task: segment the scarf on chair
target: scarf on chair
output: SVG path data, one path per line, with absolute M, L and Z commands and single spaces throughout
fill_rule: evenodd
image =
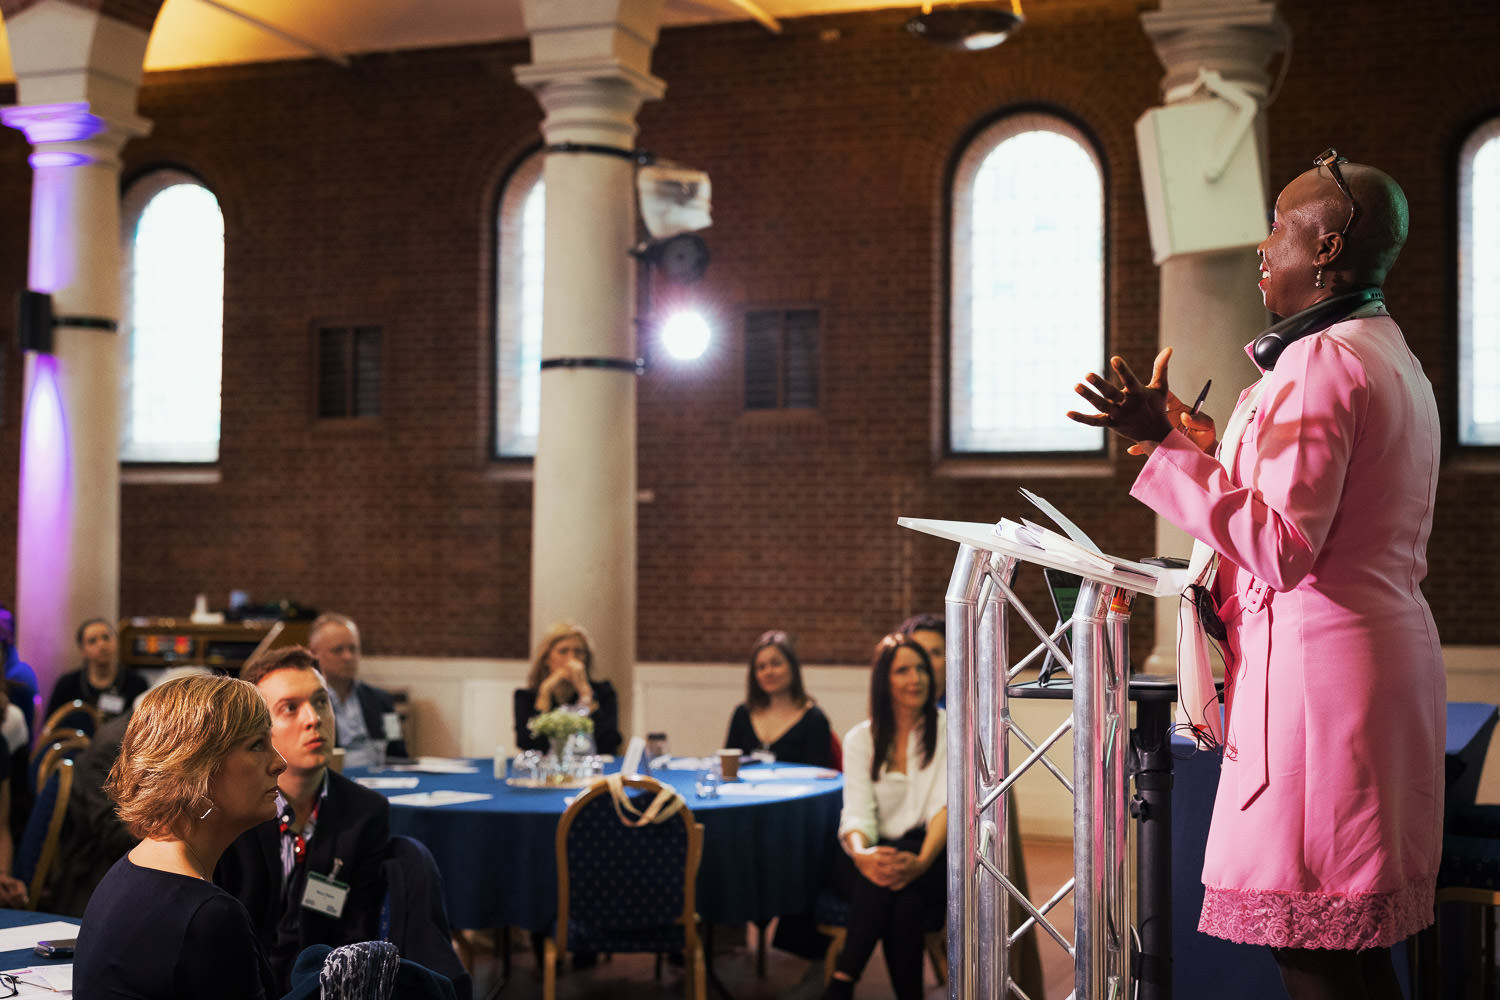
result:
M 674 815 L 685 806 L 685 800 L 672 788 L 663 785 L 645 811 L 639 809 L 632 803 L 622 775 L 616 772 L 606 778 L 609 791 L 615 810 L 622 824 L 633 827 L 639 827 L 664 821 Z

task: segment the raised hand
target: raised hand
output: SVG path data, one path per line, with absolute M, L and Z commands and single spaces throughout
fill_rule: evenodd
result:
M 1121 356 L 1114 356 L 1109 361 L 1119 385 L 1093 372 L 1086 376 L 1086 382 L 1075 385 L 1075 392 L 1099 412 L 1090 415 L 1071 410 L 1066 414 L 1069 419 L 1092 426 L 1105 427 L 1135 443 L 1160 442 L 1173 429 L 1174 423 L 1168 412 L 1169 400 L 1175 400 L 1168 387 L 1167 371 L 1172 349 L 1167 347 L 1155 358 L 1151 383 L 1143 385 Z M 1186 412 L 1180 400 L 1175 401 L 1180 412 Z M 1140 454 L 1140 450 L 1132 448 L 1131 453 Z

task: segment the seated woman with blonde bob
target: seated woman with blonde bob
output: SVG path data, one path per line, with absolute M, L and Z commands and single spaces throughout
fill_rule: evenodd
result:
M 804 689 L 800 663 L 787 632 L 773 630 L 763 634 L 753 647 L 749 663 L 746 701 L 734 709 L 724 747 L 740 749 L 744 754 L 767 749 L 779 761 L 826 767 L 835 767 L 829 720 Z
M 885 636 L 876 647 L 870 685 L 870 717 L 850 731 L 845 740 L 845 790 L 838 839 L 854 866 L 849 894 L 850 910 L 846 942 L 825 995 L 826 1000 L 848 1000 L 877 942 L 881 943 L 896 1000 L 918 1000 L 922 995 L 922 958 L 924 931 L 930 913 L 943 911 L 946 891 L 946 716 L 935 704 L 935 683 L 928 654 L 920 643 L 900 633 Z
M 269 711 L 253 685 L 221 675 L 171 678 L 146 694 L 132 717 L 105 788 L 124 822 L 142 841 L 110 869 L 89 900 L 78 936 L 74 974 L 76 996 L 102 1000 L 117 998 L 256 1000 L 280 994 L 243 904 L 211 881 L 222 852 L 243 832 L 276 816 L 277 777 L 287 766 L 271 744 Z
M 593 657 L 587 633 L 579 626 L 563 621 L 550 627 L 539 643 L 525 689 L 516 691 L 514 699 L 514 720 L 517 745 L 523 749 L 545 751 L 549 745 L 545 737 L 531 735 L 527 724 L 532 717 L 565 706 L 592 717 L 594 745 L 600 754 L 614 754 L 622 741 L 618 720 L 618 698 L 610 682 L 594 678 L 592 673 Z

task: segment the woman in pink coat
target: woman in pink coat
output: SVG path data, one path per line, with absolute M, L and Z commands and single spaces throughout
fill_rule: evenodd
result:
M 1245 392 L 1219 443 L 1211 420 L 1192 416 L 1166 386 L 1170 348 L 1157 357 L 1151 384 L 1143 386 L 1120 357 L 1110 360 L 1119 385 L 1091 373 L 1077 392 L 1100 412 L 1070 418 L 1119 431 L 1147 459 L 1131 494 L 1220 553 L 1212 594 L 1227 632 L 1224 760 L 1205 861 L 1201 931 L 1234 941 L 1270 945 L 1293 998 L 1399 998 L 1388 946 L 1431 923 L 1441 841 L 1445 682 L 1436 625 L 1421 592 L 1440 456 L 1438 421 L 1431 387 L 1378 290 L 1406 238 L 1407 202 L 1396 183 L 1375 168 L 1347 163 L 1330 150 L 1280 193 L 1270 236 L 1259 246 L 1263 300 L 1273 315 L 1305 319 L 1252 352 L 1263 378 Z

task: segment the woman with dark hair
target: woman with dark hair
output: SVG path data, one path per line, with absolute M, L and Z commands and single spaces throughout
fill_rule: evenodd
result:
M 132 716 L 105 788 L 130 831 L 143 839 L 111 868 L 90 899 L 80 927 L 74 978 L 76 996 L 96 998 L 242 998 L 256 1000 L 280 994 L 243 904 L 211 880 L 221 854 L 241 833 L 276 816 L 278 776 L 287 766 L 270 741 L 270 715 L 258 691 L 246 682 L 222 676 L 190 676 L 170 679 L 149 692 Z
M 598 753 L 611 754 L 616 753 L 622 740 L 618 722 L 618 700 L 610 681 L 593 678 L 591 648 L 587 634 L 581 626 L 561 621 L 551 626 L 539 643 L 525 689 L 517 691 L 514 698 L 514 720 L 517 746 L 523 749 L 544 751 L 548 749 L 548 739 L 530 734 L 527 724 L 534 716 L 564 706 L 591 717 L 594 724 L 593 736 Z
M 898 633 L 884 637 L 876 647 L 870 685 L 870 718 L 856 726 L 845 738 L 845 791 L 838 839 L 854 866 L 846 943 L 824 998 L 848 999 L 877 942 L 881 942 L 896 1000 L 915 1000 L 922 995 L 922 962 L 924 930 L 930 913 L 943 910 L 946 887 L 946 714 L 936 707 L 934 678 L 926 649 L 909 637 Z
M 81 700 L 98 708 L 105 719 L 122 714 L 130 708 L 136 698 L 147 690 L 148 684 L 145 678 L 119 663 L 117 638 L 113 626 L 103 618 L 92 618 L 79 625 L 75 637 L 83 659 L 82 667 L 59 677 L 50 697 L 44 718 L 72 700 Z
M 832 732 L 827 718 L 804 689 L 800 663 L 787 632 L 773 630 L 763 634 L 752 649 L 747 677 L 746 701 L 734 709 L 724 747 L 741 749 L 745 754 L 767 749 L 780 761 L 827 767 L 834 767 Z

